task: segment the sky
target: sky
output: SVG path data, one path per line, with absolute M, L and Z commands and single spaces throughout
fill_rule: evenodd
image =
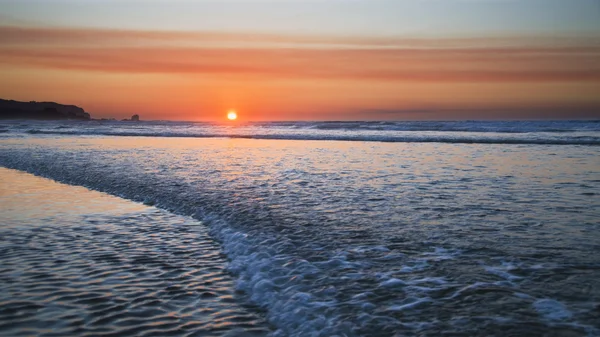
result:
M 228 110 L 235 109 L 241 120 L 441 120 L 466 119 L 600 119 L 600 0 L 594 0 L 236 0 L 126 0 L 122 1 L 100 0 L 0 0 L 0 98 L 28 101 L 53 101 L 81 106 L 95 118 L 125 118 L 137 113 L 144 119 L 189 120 L 223 120 Z

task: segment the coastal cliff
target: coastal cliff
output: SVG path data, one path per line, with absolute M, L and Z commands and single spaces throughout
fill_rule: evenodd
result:
M 82 108 L 72 105 L 65 105 L 52 102 L 37 102 L 33 101 L 29 102 L 22 102 L 11 100 L 6 100 L 0 99 L 0 119 L 43 119 L 47 120 L 68 119 L 91 120 L 90 114 L 85 112 Z

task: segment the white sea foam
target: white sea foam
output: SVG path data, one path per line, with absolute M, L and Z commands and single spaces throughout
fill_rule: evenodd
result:
M 512 273 L 508 272 L 516 268 L 509 264 L 504 264 L 506 265 L 491 267 L 493 266 L 484 266 L 484 269 L 488 272 L 495 275 L 500 277 L 509 281 L 517 281 L 523 279 L 522 277 L 511 274 Z
M 595 258 L 576 254 L 575 245 L 559 242 L 566 236 L 577 239 L 572 219 L 590 222 L 595 208 L 580 206 L 588 199 L 570 204 L 566 198 L 542 197 L 555 190 L 551 181 L 543 184 L 527 179 L 514 179 L 524 172 L 518 167 L 511 167 L 510 177 L 490 177 L 490 173 L 507 167 L 488 164 L 487 156 L 490 152 L 515 154 L 548 171 L 542 159 L 551 153 L 589 163 L 593 147 L 537 147 L 531 152 L 525 147 L 430 145 L 385 145 L 355 143 L 348 151 L 342 144 L 307 143 L 307 151 L 294 149 L 281 142 L 264 142 L 264 146 L 274 146 L 277 150 L 248 148 L 227 152 L 228 140 L 199 141 L 203 146 L 181 149 L 180 140 L 169 139 L 168 150 L 156 145 L 156 140 L 134 139 L 135 145 L 129 146 L 127 140 L 112 148 L 101 142 L 112 143 L 109 137 L 64 137 L 30 136 L 34 141 L 30 143 L 14 138 L 0 145 L 0 164 L 157 206 L 178 213 L 193 215 L 209 227 L 212 237 L 219 240 L 228 259 L 228 270 L 237 277 L 236 287 L 252 302 L 263 309 L 277 336 L 351 336 L 393 328 L 408 334 L 420 332 L 408 329 L 439 329 L 442 323 L 424 322 L 433 316 L 431 310 L 445 311 L 456 301 L 485 299 L 490 292 L 529 307 L 534 299 L 523 295 L 522 277 L 548 297 L 561 289 L 548 289 L 527 274 L 544 275 L 544 268 L 524 268 L 515 261 L 513 265 L 491 262 L 507 260 L 512 256 L 527 255 L 534 265 L 545 266 L 550 262 L 563 269 L 570 266 L 552 256 L 543 260 L 544 250 L 534 246 L 562 245 L 573 258 L 568 262 Z M 525 212 L 532 217 L 561 216 L 554 225 L 568 224 L 569 231 L 552 231 L 548 228 L 525 228 L 527 236 L 511 231 L 512 236 L 498 235 L 498 231 L 475 231 L 479 226 L 463 219 L 476 219 L 481 225 L 506 230 L 503 226 Z M 575 315 L 569 316 L 542 302 L 539 316 L 550 321 L 573 322 Z M 504 308 L 488 302 L 482 320 L 489 320 Z M 456 164 L 462 156 L 443 161 L 452 150 L 469 159 Z M 470 327 L 483 327 L 485 323 L 467 318 Z M 570 168 L 565 175 L 573 170 L 590 171 L 589 166 Z M 438 158 L 442 163 L 429 166 L 429 158 Z M 461 305 L 459 311 L 468 318 L 468 308 Z M 501 202 L 505 211 L 494 208 Z M 440 135 L 423 135 L 431 140 Z M 566 211 L 546 211 L 563 207 Z M 575 177 L 590 179 L 582 173 Z M 299 179 L 309 184 L 296 184 Z M 535 244 L 518 246 L 524 242 Z
M 382 287 L 389 288 L 395 288 L 402 287 L 406 286 L 406 283 L 400 279 L 392 278 L 380 283 L 381 288 Z
M 419 143 L 426 142 L 488 144 L 540 144 L 563 145 L 600 145 L 600 123 L 580 121 L 514 122 L 476 122 L 472 121 L 456 122 L 302 122 L 268 123 L 249 123 L 232 128 L 231 126 L 207 123 L 175 122 L 154 121 L 137 123 L 101 122 L 63 122 L 59 125 L 52 122 L 31 122 L 25 125 L 20 122 L 8 121 L 0 124 L 3 137 L 8 134 L 67 135 L 95 135 L 118 136 L 215 138 L 219 137 L 261 139 L 314 140 L 358 141 Z
M 541 299 L 533 302 L 533 307 L 545 318 L 551 320 L 564 320 L 572 317 L 573 316 L 572 312 L 568 310 L 566 306 L 562 303 L 558 301 L 551 299 Z
M 405 304 L 397 305 L 390 306 L 387 310 L 392 311 L 403 311 L 411 309 L 414 309 L 426 303 L 428 303 L 432 302 L 430 298 L 419 298 L 421 299 L 417 299 Z

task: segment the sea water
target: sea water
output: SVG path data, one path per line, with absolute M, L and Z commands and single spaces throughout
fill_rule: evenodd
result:
M 269 329 L 261 314 L 237 303 L 233 279 L 225 269 L 226 260 L 204 226 L 196 220 L 80 187 L 64 185 L 17 171 L 0 168 L 0 258 L 0 336 L 200 336 L 264 336 Z
M 225 257 L 222 264 L 231 278 L 234 303 L 263 319 L 271 336 L 382 336 L 455 334 L 469 336 L 514 335 L 600 336 L 600 122 L 348 122 L 254 123 L 235 125 L 174 122 L 33 122 L 13 121 L 0 123 L 0 165 L 139 202 L 173 216 L 189 216 L 200 223 Z M 198 249 L 190 243 L 177 246 L 188 254 Z M 203 270 L 190 260 L 186 266 Z M 152 241 L 153 229 L 143 234 Z

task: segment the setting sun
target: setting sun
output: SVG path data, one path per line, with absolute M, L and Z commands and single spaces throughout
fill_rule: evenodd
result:
M 229 111 L 227 115 L 227 118 L 232 121 L 237 119 L 237 114 L 236 112 L 232 110 L 233 111 Z

